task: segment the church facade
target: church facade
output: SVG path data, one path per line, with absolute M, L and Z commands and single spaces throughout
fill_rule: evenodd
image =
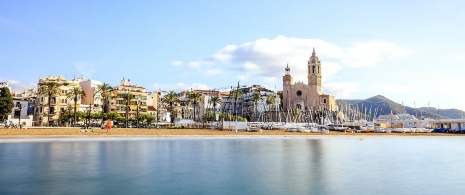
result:
M 294 83 L 293 77 L 290 73 L 289 64 L 285 69 L 285 74 L 283 77 L 283 109 L 285 110 L 293 108 L 297 108 L 301 110 L 311 110 L 322 111 L 327 110 L 332 111 L 336 111 L 338 110 L 336 102 L 334 97 L 330 95 L 322 93 L 322 69 L 321 62 L 318 56 L 316 54 L 314 47 L 312 54 L 307 63 L 308 69 L 308 85 L 301 82 Z

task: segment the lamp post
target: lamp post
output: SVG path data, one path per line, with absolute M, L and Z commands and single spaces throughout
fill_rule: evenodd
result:
M 18 121 L 19 125 L 20 130 L 22 128 L 21 121 L 21 116 L 22 108 L 25 106 L 23 105 L 18 101 L 16 104 L 16 106 L 19 110 L 19 123 Z

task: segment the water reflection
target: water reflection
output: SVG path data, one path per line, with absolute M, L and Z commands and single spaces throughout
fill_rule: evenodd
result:
M 354 194 L 367 194 L 391 192 L 402 194 L 415 194 L 423 191 L 452 194 L 465 190 L 465 183 L 461 178 L 465 171 L 463 164 L 464 151 L 462 149 L 465 145 L 463 139 L 417 138 L 369 138 L 362 141 L 356 138 L 257 138 L 220 139 L 164 139 L 50 142 L 24 143 L 0 143 L 0 194 L 14 194 L 18 193 L 37 194 L 105 194 L 109 193 L 126 194 L 140 193 L 161 194 Z

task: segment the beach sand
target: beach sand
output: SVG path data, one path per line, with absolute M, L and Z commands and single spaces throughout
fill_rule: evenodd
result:
M 97 129 L 99 128 L 90 129 L 85 133 L 85 129 L 75 128 L 39 128 L 17 129 L 8 129 L 0 128 L 0 137 L 15 137 L 44 136 L 284 136 L 359 136 L 465 136 L 465 134 L 428 133 L 390 133 L 386 134 L 376 133 L 348 133 L 331 131 L 329 134 L 313 133 L 289 132 L 282 130 L 264 130 L 261 132 L 241 132 L 235 133 L 235 131 L 211 129 L 148 129 L 126 128 L 112 128 L 110 133 L 107 133 L 105 129 Z

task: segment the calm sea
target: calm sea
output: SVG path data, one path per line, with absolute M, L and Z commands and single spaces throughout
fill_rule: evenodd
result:
M 445 137 L 366 137 L 362 139 L 358 137 L 273 138 L 135 138 L 104 137 L 100 138 L 0 138 L 0 194 L 465 194 L 465 138 Z

